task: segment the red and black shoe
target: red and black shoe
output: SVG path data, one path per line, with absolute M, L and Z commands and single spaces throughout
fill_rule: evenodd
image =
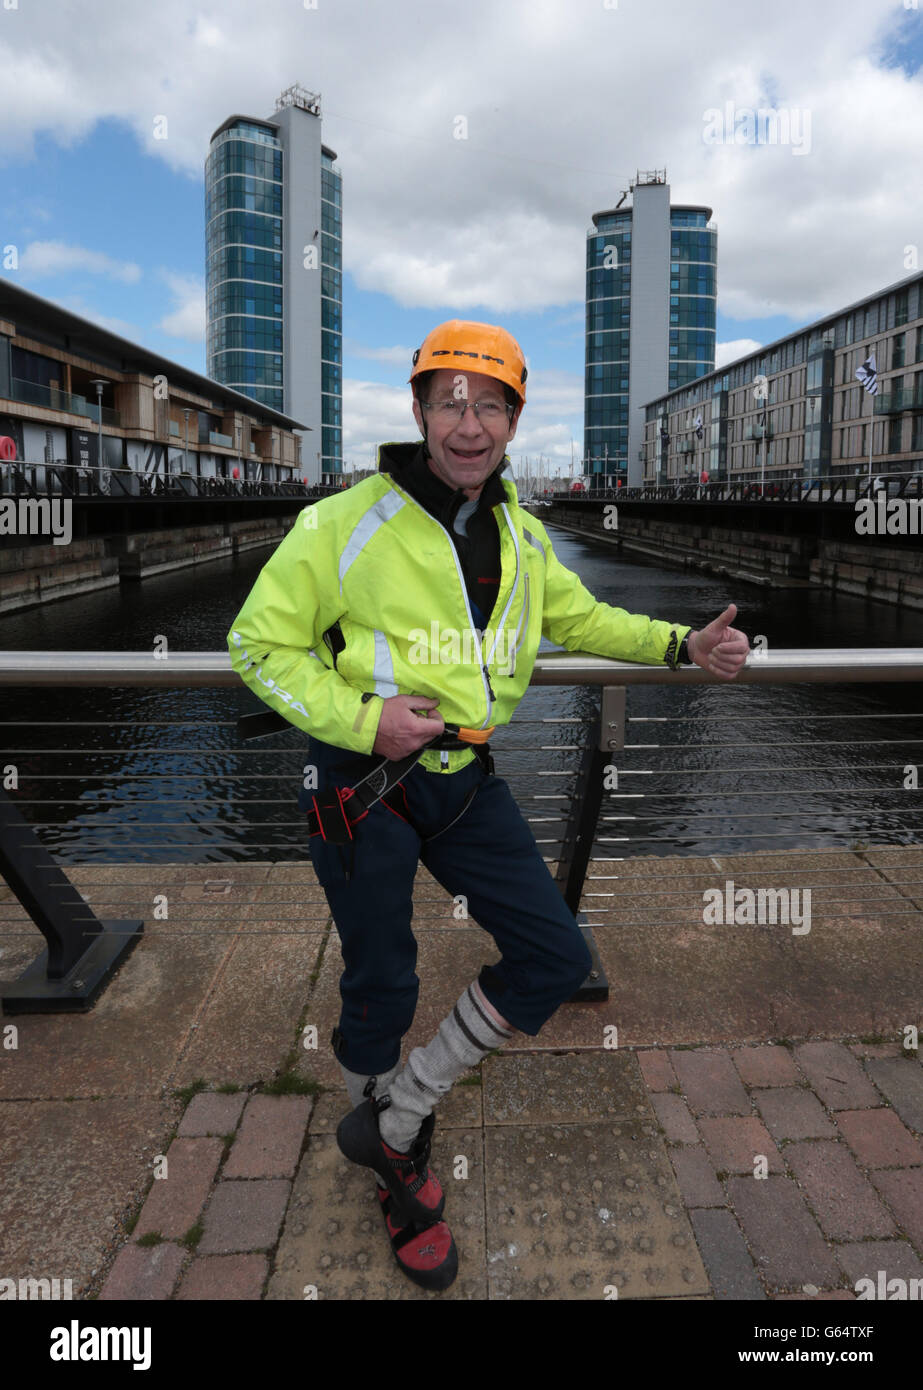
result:
M 432 1291 L 443 1291 L 454 1282 L 458 1271 L 458 1257 L 456 1245 L 447 1224 L 443 1219 L 425 1227 L 413 1222 L 402 1226 L 396 1217 L 394 1200 L 390 1192 L 377 1187 L 377 1195 L 395 1260 L 405 1275 L 422 1288 Z
M 388 1095 L 377 1098 L 373 1095 L 375 1078 L 371 1078 L 366 1087 L 367 1099 L 343 1118 L 337 1129 L 336 1138 L 339 1149 L 350 1161 L 372 1168 L 386 1184 L 394 1203 L 393 1218 L 400 1227 L 415 1223 L 422 1227 L 439 1221 L 445 1204 L 445 1195 L 438 1180 L 428 1166 L 435 1120 L 432 1114 L 424 1121 L 408 1153 L 399 1153 L 386 1144 L 379 1132 L 378 1115 L 391 1104 Z

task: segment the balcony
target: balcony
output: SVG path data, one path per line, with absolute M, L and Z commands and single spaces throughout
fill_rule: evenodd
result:
M 11 382 L 11 399 L 21 402 L 60 412 L 80 415 L 97 422 L 99 417 L 96 403 L 90 404 L 85 397 L 40 384 L 13 378 Z M 102 423 L 117 428 L 121 425 L 119 412 L 102 407 Z
M 923 380 L 914 391 L 914 387 L 900 388 L 887 392 L 879 392 L 873 399 L 874 403 L 873 408 L 875 415 L 893 414 L 916 408 L 923 408 Z
M 208 442 L 213 445 L 230 448 L 234 446 L 232 437 L 215 431 L 210 431 L 208 437 Z

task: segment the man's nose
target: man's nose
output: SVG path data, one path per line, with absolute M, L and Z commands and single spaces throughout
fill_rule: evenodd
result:
M 458 429 L 468 435 L 474 436 L 481 432 L 482 426 L 473 407 L 471 402 L 468 402 L 461 421 L 459 422 Z

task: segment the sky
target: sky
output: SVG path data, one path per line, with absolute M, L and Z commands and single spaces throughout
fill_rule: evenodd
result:
M 708 205 L 718 230 L 717 366 L 913 273 L 923 250 L 923 0 L 491 0 L 435 4 L 412 0 L 0 0 L 1 275 L 179 363 L 205 374 L 204 164 L 212 131 L 234 112 L 267 118 L 282 90 L 297 82 L 321 97 L 324 143 L 336 151 L 343 180 L 344 465 L 373 467 L 378 442 L 416 438 L 407 383 L 411 353 L 434 324 L 454 316 L 501 323 L 519 339 L 529 364 L 528 399 L 510 454 L 515 471 L 580 472 L 583 421 L 585 239 L 594 212 L 613 207 L 639 170 L 665 169 L 673 201 Z M 774 130 L 751 117 L 760 109 L 775 111 Z

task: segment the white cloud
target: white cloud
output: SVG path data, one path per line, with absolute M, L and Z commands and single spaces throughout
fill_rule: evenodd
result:
M 372 360 L 390 365 L 407 366 L 409 374 L 414 348 L 400 346 L 386 347 L 369 347 L 344 335 L 343 346 L 344 354 Z
M 199 278 L 164 270 L 160 275 L 169 287 L 174 299 L 174 308 L 159 321 L 158 328 L 166 334 L 199 344 L 204 343 L 206 332 L 206 306 L 204 282 Z
M 136 283 L 141 277 L 141 268 L 135 263 L 116 260 L 106 254 L 60 241 L 33 241 L 26 246 L 20 258 L 20 269 L 31 277 L 47 277 L 72 274 L 77 271 L 100 275 L 126 283 Z
M 210 49 L 223 48 L 228 49 L 227 35 L 200 15 L 196 20 L 192 41 Z
M 524 424 L 537 415 L 544 417 L 565 415 L 582 416 L 584 401 L 584 379 L 582 375 L 562 370 L 532 369 L 529 373 L 526 385 L 527 402 L 521 420 Z
M 391 441 L 414 441 L 421 437 L 412 414 L 412 397 L 409 387 L 391 387 L 372 382 L 346 378 L 343 382 L 343 456 L 345 464 L 361 468 L 370 468 L 376 465 L 378 444 Z
M 716 344 L 716 369 L 720 369 L 741 358 L 747 356 L 761 348 L 762 343 L 752 339 L 740 339 Z
M 29 159 L 39 132 L 70 149 L 101 119 L 125 122 L 145 152 L 199 182 L 211 132 L 232 112 L 269 116 L 276 96 L 298 76 L 323 95 L 324 141 L 337 150 L 344 179 L 344 264 L 358 285 L 408 306 L 484 315 L 579 303 L 584 295 L 584 237 L 593 211 L 613 206 L 637 168 L 666 167 L 673 200 L 710 204 L 719 230 L 719 305 L 734 318 L 788 314 L 801 323 L 905 276 L 904 246 L 919 243 L 923 212 L 923 182 L 914 178 L 923 118 L 923 82 L 878 59 L 882 42 L 908 18 L 898 0 L 841 0 L 834 6 L 779 0 L 754 22 L 752 9 L 718 0 L 662 0 L 656 5 L 574 5 L 571 0 L 504 0 L 503 5 L 474 4 L 461 27 L 454 9 L 402 0 L 256 6 L 250 1 L 161 0 L 156 10 L 138 0 L 95 0 L 91 26 L 81 6 L 22 5 L 4 18 L 0 54 L 4 75 L 4 159 Z M 772 105 L 811 116 L 811 148 L 705 143 L 706 113 L 730 100 L 739 108 Z M 167 116 L 169 137 L 155 139 L 154 117 Z
M 491 215 L 480 209 L 474 210 L 462 221 L 449 225 L 435 213 L 438 205 L 428 215 L 420 214 L 413 225 L 414 242 L 408 243 L 407 232 L 394 227 L 383 236 L 381 218 L 344 225 L 344 245 L 349 247 L 349 266 L 358 288 L 387 293 L 404 307 L 437 308 L 450 303 L 458 312 L 468 312 L 489 305 L 491 314 L 544 308 L 549 305 L 566 304 L 584 295 L 583 249 L 570 227 L 553 225 L 545 215 L 500 207 Z
M 546 424 L 538 422 L 520 427 L 514 440 L 507 451 L 512 461 L 514 473 L 518 478 L 524 476 L 527 469 L 533 474 L 540 469 L 546 473 L 571 472 L 571 459 L 575 459 L 574 472 L 581 473 L 582 432 L 576 433 L 567 422 L 550 422 Z

